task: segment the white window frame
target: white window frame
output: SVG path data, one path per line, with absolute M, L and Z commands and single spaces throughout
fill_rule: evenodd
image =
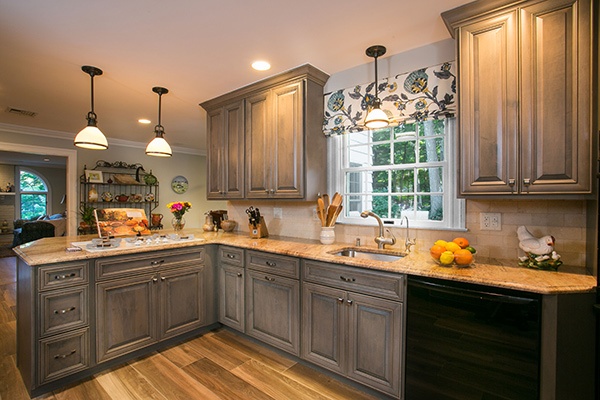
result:
M 443 169 L 444 201 L 444 215 L 442 221 L 421 220 L 409 217 L 410 227 L 441 230 L 465 230 L 465 200 L 457 198 L 457 175 L 456 122 L 455 118 L 449 118 L 445 120 L 446 126 L 446 141 L 444 145 L 445 155 L 442 165 Z M 348 139 L 349 134 L 330 137 L 328 141 L 328 163 L 330 167 L 328 171 L 328 191 L 332 193 L 337 192 L 344 196 L 344 209 L 348 210 L 348 198 L 346 191 L 344 166 L 347 155 L 346 147 Z M 369 226 L 374 226 L 378 224 L 374 218 L 348 217 L 343 210 L 337 221 L 342 224 Z M 400 219 L 382 218 L 387 226 L 400 226 Z

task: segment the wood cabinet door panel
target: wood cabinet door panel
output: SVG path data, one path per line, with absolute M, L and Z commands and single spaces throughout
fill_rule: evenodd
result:
M 247 334 L 265 342 L 295 355 L 299 355 L 299 317 L 300 313 L 299 306 L 299 281 L 258 271 L 246 270 L 246 307 L 247 311 L 246 330 Z
M 346 369 L 347 347 L 346 332 L 347 318 L 346 295 L 345 291 L 304 282 L 302 292 L 302 358 L 330 370 L 340 373 L 345 373 Z
M 208 126 L 207 131 L 207 199 L 221 199 L 224 186 L 222 173 L 224 166 L 224 144 L 223 137 L 225 133 L 224 114 L 224 108 L 218 108 L 207 113 L 207 122 Z
M 244 198 L 244 163 L 245 159 L 244 128 L 244 102 L 240 100 L 225 107 L 225 133 L 224 137 L 226 154 L 223 162 L 225 197 L 229 199 L 239 199 Z
M 273 149 L 270 175 L 272 179 L 272 187 L 275 191 L 274 197 L 281 198 L 299 198 L 303 196 L 303 177 L 304 161 L 303 157 L 304 151 L 303 140 L 304 136 L 303 93 L 303 82 L 296 82 L 273 90 L 273 109 L 274 121 L 271 137 Z
M 348 374 L 352 379 L 388 393 L 398 396 L 400 392 L 400 384 L 402 375 L 402 355 L 403 331 L 402 322 L 403 304 L 349 292 L 347 301 L 350 305 L 348 340 L 349 344 L 349 367 Z
M 270 108 L 271 101 L 269 91 L 264 91 L 246 99 L 246 114 L 245 118 L 246 140 L 246 198 L 265 198 L 269 196 L 271 186 L 268 165 L 273 157 L 272 150 L 271 137 L 270 133 L 272 128 Z
M 591 190 L 590 173 L 591 158 L 590 113 L 590 81 L 589 68 L 591 60 L 589 29 L 591 14 L 589 1 L 559 0 L 549 0 L 521 9 L 522 55 L 521 131 L 522 135 L 522 193 L 555 192 L 577 192 L 586 193 Z
M 219 268 L 219 322 L 230 327 L 243 332 L 245 324 L 244 311 L 244 268 L 223 264 Z
M 157 341 L 156 317 L 157 313 L 156 290 L 158 279 L 153 275 L 143 275 L 134 277 L 105 282 L 97 283 L 96 290 L 96 317 L 97 361 L 102 362 L 118 356 L 149 345 Z
M 459 141 L 460 183 L 460 194 L 478 193 L 511 192 L 510 179 L 516 179 L 517 169 L 517 139 L 515 134 L 518 127 L 518 93 L 518 77 L 517 62 L 518 56 L 516 11 L 497 16 L 493 19 L 464 26 L 459 29 L 460 85 L 460 108 L 461 112 Z
M 195 267 L 163 271 L 160 274 L 160 338 L 161 340 L 202 326 L 205 320 L 205 308 L 203 303 L 204 295 L 204 266 L 197 266 Z

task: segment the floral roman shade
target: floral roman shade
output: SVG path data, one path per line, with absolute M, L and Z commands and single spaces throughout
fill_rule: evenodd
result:
M 421 69 L 381 80 L 378 86 L 378 96 L 381 101 L 381 107 L 388 115 L 392 124 L 397 124 L 409 121 L 420 121 L 428 119 L 436 119 L 453 116 L 456 111 L 456 84 L 455 63 L 451 61 L 435 66 Z M 323 129 L 326 136 L 336 135 L 365 130 L 364 119 L 368 109 L 375 97 L 374 82 L 343 89 L 324 95 L 324 124 Z

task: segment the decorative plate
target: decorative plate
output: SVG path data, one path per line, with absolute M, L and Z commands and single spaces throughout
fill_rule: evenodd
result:
M 188 180 L 183 176 L 177 176 L 172 180 L 171 184 L 172 190 L 176 193 L 181 194 L 185 193 L 188 189 Z

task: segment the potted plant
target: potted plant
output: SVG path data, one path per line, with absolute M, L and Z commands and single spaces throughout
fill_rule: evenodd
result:
M 95 208 L 90 206 L 83 206 L 80 212 L 81 217 L 80 228 L 85 231 L 89 231 L 95 224 L 95 213 L 94 215 Z

